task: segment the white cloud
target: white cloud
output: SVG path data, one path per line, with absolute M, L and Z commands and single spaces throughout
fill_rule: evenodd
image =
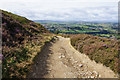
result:
M 0 4 L 0 8 L 4 10 L 6 10 L 14 13 L 28 18 L 33 20 L 37 19 L 38 20 L 70 20 L 77 20 L 94 21 L 117 21 L 118 9 L 117 10 L 118 4 L 118 0 L 9 0 L 11 1 L 6 0 L 2 0 Z

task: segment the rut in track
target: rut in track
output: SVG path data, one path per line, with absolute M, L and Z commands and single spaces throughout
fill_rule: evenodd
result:
M 39 55 L 37 57 L 35 61 L 36 63 L 32 66 L 32 70 L 30 72 L 27 76 L 29 78 L 115 78 L 115 75 L 113 71 L 109 69 L 109 68 L 90 60 L 87 55 L 82 54 L 73 48 L 70 43 L 70 39 L 68 38 L 64 38 L 60 36 L 59 35 L 56 39 L 56 41 L 52 42 L 46 44 Z

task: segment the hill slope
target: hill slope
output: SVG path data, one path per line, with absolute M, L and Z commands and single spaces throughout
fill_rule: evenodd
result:
M 34 22 L 29 20 L 26 18 L 13 14 L 9 12 L 3 11 L 2 12 L 2 23 L 3 29 L 2 27 L 3 33 L 2 37 L 3 35 L 3 45 L 5 41 L 5 45 L 7 41 L 9 45 L 13 44 L 12 41 L 15 42 L 13 41 L 17 42 L 16 41 L 20 42 L 25 39 L 22 38 L 26 36 L 31 36 L 29 37 L 33 36 L 38 33 L 44 33 L 48 32 L 47 29 L 45 29 L 42 25 L 35 23 Z
M 26 18 L 10 13 L 11 12 L 2 11 L 2 49 L 3 47 L 2 52 L 4 57 L 3 58 L 3 63 L 2 67 L 3 70 L 2 75 L 3 73 L 3 78 L 26 78 L 27 73 L 28 73 L 31 68 L 31 64 L 32 66 L 34 64 L 34 60 L 36 60 L 36 56 L 41 52 L 41 48 L 43 52 L 48 50 L 44 50 L 44 44 L 52 39 L 54 35 L 52 34 L 46 29 L 41 25 L 29 20 Z M 107 66 L 109 66 L 113 71 L 117 72 L 118 66 L 118 62 L 117 64 L 118 58 L 118 46 L 116 39 L 115 41 L 98 37 L 91 36 L 83 34 L 84 35 L 75 35 L 71 36 L 71 45 L 79 51 L 88 55 L 89 57 L 97 62 L 100 62 Z M 68 45 L 69 41 L 66 39 L 63 39 L 61 43 L 60 41 L 60 45 L 55 45 L 59 47 L 54 47 L 58 49 L 54 49 L 53 47 L 53 50 L 61 49 L 58 52 L 64 53 L 65 51 L 59 46 L 62 44 L 68 52 L 69 53 L 71 53 L 71 47 L 68 51 L 66 46 L 64 46 L 63 42 L 66 40 L 66 45 Z M 63 62 L 67 60 L 68 61 L 70 61 L 66 59 L 72 58 L 70 57 L 63 59 Z M 43 54 L 47 57 L 40 56 L 43 58 L 49 57 L 45 54 L 45 53 Z M 44 68 L 40 68 L 43 70 L 44 70 Z M 43 61 L 40 64 L 45 62 Z M 56 61 L 55 59 L 53 62 Z M 69 64 L 69 62 L 66 63 Z M 40 73 L 39 71 L 38 75 Z M 56 56 L 56 51 L 55 54 Z M 74 57 L 73 53 L 72 54 Z M 80 56 L 79 53 L 78 55 Z M 58 60 L 58 55 L 57 58 Z M 79 62 L 79 57 L 78 60 Z M 43 63 L 42 66 L 44 65 Z M 46 63 L 45 65 L 47 65 Z M 61 52 L 62 51 L 64 52 Z M 54 60 L 54 57 L 53 58 Z
M 51 40 L 53 36 L 50 32 L 41 25 L 33 22 L 24 17 L 19 16 L 6 11 L 0 10 L 2 13 L 2 48 L 3 46 L 2 52 L 4 57 L 3 58 L 3 63 L 2 67 L 3 70 L 2 75 L 3 73 L 3 78 L 23 77 L 25 78 L 27 72 L 29 71 L 31 64 L 33 64 L 33 60 L 38 53 L 40 52 L 41 48 L 45 43 L 47 41 Z
M 116 73 L 120 74 L 119 65 L 117 64 L 119 64 L 118 60 L 119 62 L 118 47 L 118 40 L 114 40 L 100 37 L 90 35 L 84 34 L 80 34 L 82 35 L 72 35 L 71 38 L 71 43 L 73 47 L 82 53 L 83 53 L 89 56 L 90 59 L 94 60 L 98 63 L 101 63 L 108 67 L 109 67 Z
M 110 68 L 106 67 L 101 64 L 99 64 L 94 61 L 90 60 L 88 56 L 84 54 L 82 54 L 73 48 L 71 44 L 70 43 L 70 38 L 66 38 L 59 36 L 58 35 L 55 39 L 56 41 L 51 42 L 45 45 L 40 54 L 40 55 L 37 56 L 36 63 L 32 66 L 32 70 L 29 73 L 27 77 L 30 78 L 117 78 L 115 74 Z M 79 80 L 83 80 L 85 79 L 81 79 Z M 111 79 L 114 80 L 116 79 Z

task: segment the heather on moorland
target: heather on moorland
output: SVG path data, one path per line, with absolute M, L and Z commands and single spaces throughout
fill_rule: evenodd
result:
M 6 11 L 1 10 L 2 12 L 2 53 L 3 57 L 2 68 L 2 74 L 3 78 L 25 78 L 27 73 L 30 69 L 32 63 L 33 65 L 34 61 L 33 61 L 36 55 L 40 52 L 41 48 L 45 43 L 47 41 L 51 40 L 51 39 L 53 35 L 46 29 L 41 25 L 32 21 L 28 20 L 27 18 L 16 15 Z
M 71 44 L 72 46 L 83 54 L 84 54 L 88 55 L 90 59 L 94 60 L 98 63 L 103 63 L 103 65 L 104 65 L 111 68 L 114 72 L 119 73 L 120 73 L 119 66 L 118 67 L 119 62 L 118 64 L 119 59 L 118 50 L 119 46 L 118 48 L 118 40 L 113 39 L 109 39 L 101 37 L 94 36 L 85 34 L 81 34 L 79 35 L 73 35 L 69 36 L 71 37 Z

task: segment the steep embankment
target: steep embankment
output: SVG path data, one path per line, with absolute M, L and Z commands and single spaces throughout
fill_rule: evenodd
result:
M 51 39 L 53 35 L 49 33 L 50 32 L 41 25 L 33 22 L 24 17 L 19 16 L 6 11 L 0 10 L 1 13 L 2 11 L 2 49 L 3 47 L 2 52 L 4 57 L 3 58 L 2 72 L 3 78 L 11 78 L 15 77 L 19 78 L 21 77 L 25 77 L 27 72 L 28 72 L 30 67 L 33 62 L 34 57 L 39 53 L 41 48 L 44 44 L 47 41 L 51 40 Z
M 37 57 L 36 59 L 36 63 L 32 66 L 31 73 L 30 71 L 27 77 L 30 78 L 115 78 L 115 75 L 113 71 L 106 67 L 101 64 L 99 64 L 89 59 L 85 54 L 81 54 L 81 53 L 74 49 L 70 43 L 70 39 L 69 38 L 65 38 L 58 36 L 56 40 L 56 41 L 46 44 L 43 48 L 41 52 Z
M 101 37 L 94 36 L 90 35 L 83 34 L 79 35 L 72 35 L 71 38 L 71 43 L 73 47 L 82 53 L 86 54 L 87 55 L 88 55 L 91 60 L 95 60 L 97 63 L 101 63 L 106 66 L 111 68 L 114 72 L 120 74 L 119 66 L 118 63 L 119 65 L 118 45 L 118 40 L 114 40 Z

